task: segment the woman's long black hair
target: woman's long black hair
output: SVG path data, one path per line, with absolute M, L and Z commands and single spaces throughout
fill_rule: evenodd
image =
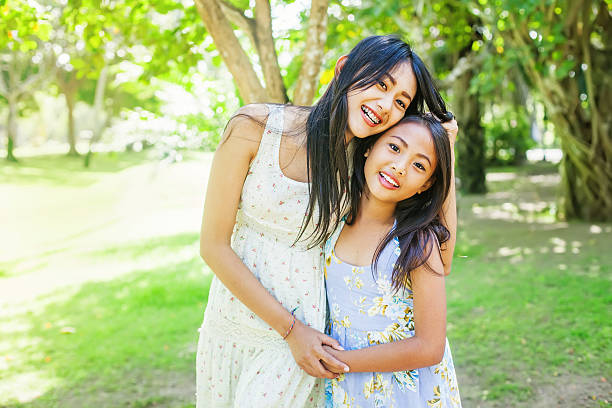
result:
M 451 146 L 446 131 L 438 120 L 429 114 L 415 116 L 408 116 L 402 119 L 396 126 L 407 123 L 415 123 L 425 127 L 431 135 L 437 160 L 436 168 L 431 176 L 432 184 L 427 190 L 413 196 L 398 203 L 395 210 L 396 226 L 385 237 L 378 246 L 375 252 L 372 264 L 374 272 L 382 250 L 397 236 L 399 240 L 401 251 L 392 273 L 392 282 L 394 290 L 399 290 L 405 287 L 410 280 L 410 272 L 424 264 L 428 266 L 427 262 L 433 248 L 437 247 L 433 240 L 437 239 L 440 244 L 448 240 L 450 236 L 449 232 L 439 219 L 443 204 L 449 193 L 451 182 Z M 367 194 L 364 171 L 365 159 L 364 155 L 382 135 L 377 135 L 370 137 L 356 140 L 356 146 L 353 159 L 353 176 L 350 183 L 350 207 L 346 223 L 350 225 L 355 221 L 359 211 L 360 198 L 362 194 Z
M 300 233 L 296 241 L 302 237 L 306 227 L 310 222 L 314 222 L 314 228 L 308 237 L 311 247 L 322 244 L 337 227 L 346 208 L 346 194 L 349 190 L 349 172 L 345 137 L 348 118 L 348 108 L 347 95 L 349 91 L 367 88 L 380 80 L 400 63 L 407 62 L 411 64 L 417 83 L 417 91 L 406 112 L 406 116 L 424 113 L 425 103 L 430 112 L 443 121 L 452 120 L 452 115 L 448 111 L 427 68 L 417 54 L 412 51 L 411 47 L 397 36 L 389 35 L 367 37 L 358 43 L 351 51 L 340 73 L 334 77 L 321 99 L 313 107 L 306 122 L 307 142 L 307 164 L 309 171 L 309 200 L 308 207 Z

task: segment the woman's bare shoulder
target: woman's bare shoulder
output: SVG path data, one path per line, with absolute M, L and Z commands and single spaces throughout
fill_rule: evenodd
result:
M 232 138 L 238 138 L 259 144 L 269 113 L 268 105 L 262 104 L 250 104 L 240 107 L 237 111 L 233 113 L 225 128 L 221 142 L 222 144 Z
M 305 123 L 313 107 L 298 106 L 292 105 L 285 105 L 285 114 L 287 123 L 291 123 L 300 124 Z

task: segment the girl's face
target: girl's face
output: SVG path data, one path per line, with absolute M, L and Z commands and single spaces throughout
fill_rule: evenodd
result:
M 405 123 L 394 127 L 383 134 L 365 154 L 367 158 L 364 167 L 365 182 L 370 195 L 383 202 L 396 203 L 406 199 L 429 188 L 433 181 L 431 177 L 435 170 L 437 163 L 433 141 L 429 130 L 421 124 L 415 123 Z
M 405 112 L 417 92 L 417 81 L 411 66 L 407 61 L 399 64 L 376 84 L 364 89 L 349 91 L 347 96 L 348 104 L 348 126 L 346 134 L 347 142 L 354 137 L 363 138 L 382 132 L 396 123 L 404 116 Z

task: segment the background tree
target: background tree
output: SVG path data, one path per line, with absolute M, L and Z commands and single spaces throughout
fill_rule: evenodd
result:
M 562 210 L 566 218 L 578 218 L 588 220 L 612 220 L 612 139 L 610 133 L 612 117 L 603 112 L 612 101 L 612 75 L 609 68 L 610 42 L 612 35 L 612 20 L 608 4 L 603 1 L 541 1 L 481 0 L 469 3 L 485 18 L 491 31 L 503 41 L 505 48 L 516 55 L 522 69 L 536 95 L 541 99 L 560 139 L 564 155 L 561 167 L 563 195 Z
M 255 0 L 253 9 L 244 4 L 236 5 L 224 0 L 195 0 L 196 7 L 225 63 L 234 78 L 243 103 L 262 102 L 270 102 L 287 103 L 289 99 L 278 61 L 272 30 L 271 8 L 269 0 Z M 328 0 L 312 0 L 304 50 L 301 55 L 301 69 L 294 88 L 292 102 L 297 105 L 307 105 L 311 103 L 317 89 L 318 75 L 323 57 L 327 34 L 327 16 Z M 252 63 L 234 31 L 232 23 L 249 39 L 257 54 L 265 85 L 260 80 Z
M 16 161 L 13 151 L 17 132 L 16 121 L 18 113 L 18 103 L 25 97 L 31 94 L 36 83 L 43 78 L 44 71 L 42 67 L 44 55 L 41 49 L 41 42 L 48 39 L 51 27 L 47 20 L 48 16 L 43 8 L 37 9 L 23 2 L 9 0 L 0 6 L 1 21 L 0 28 L 0 96 L 5 99 L 8 106 L 8 110 L 6 122 L 7 140 L 7 160 Z

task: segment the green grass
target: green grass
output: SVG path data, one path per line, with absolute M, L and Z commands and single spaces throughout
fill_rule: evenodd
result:
M 14 392 L 29 388 L 38 397 L 26 405 L 38 407 L 64 406 L 63 401 L 69 401 L 71 406 L 122 406 L 137 407 L 160 406 L 182 406 L 192 401 L 191 384 L 194 380 L 194 343 L 197 339 L 197 328 L 201 320 L 211 275 L 203 273 L 202 263 L 195 251 L 192 259 L 171 265 L 131 271 L 127 276 L 106 282 L 87 283 L 75 290 L 71 288 L 39 298 L 25 309 L 17 304 L 0 323 L 6 335 L 0 343 L 0 354 L 4 357 L 6 366 L 0 373 L 0 382 L 7 387 L 0 392 L 2 404 L 21 406 Z M 198 236 L 180 235 L 157 240 L 142 243 L 142 247 L 154 248 L 158 251 L 170 251 L 178 246 L 192 245 Z M 136 253 L 128 249 L 121 256 L 145 257 L 147 253 Z M 107 256 L 115 258 L 119 253 L 112 247 Z M 91 256 L 103 261 L 99 253 Z
M 538 165 L 517 169 L 501 168 L 492 173 L 488 185 L 490 193 L 485 196 L 462 196 L 459 201 L 459 236 L 452 273 L 448 280 L 448 333 L 465 407 L 610 407 L 612 372 L 612 327 L 612 255 L 608 247 L 612 237 L 612 224 L 560 223 L 554 220 L 555 167 Z M 198 256 L 198 220 L 194 220 L 191 232 L 165 228 L 163 233 L 130 240 L 97 240 L 96 227 L 58 240 L 56 247 L 36 246 L 32 256 L 16 255 L 0 264 L 0 287 L 31 277 L 31 285 L 48 275 L 49 290 L 37 289 L 38 297 L 27 296 L 31 286 L 25 286 L 23 297 L 0 304 L 0 407 L 193 407 L 195 348 L 211 275 Z M 40 157 L 23 166 L 0 167 L 0 188 L 28 189 L 35 182 L 37 190 L 49 195 L 78 179 L 91 189 L 91 197 L 100 197 L 93 182 L 112 192 L 109 186 L 134 164 L 143 164 L 144 157 L 97 160 L 103 166 L 95 171 L 81 169 L 69 159 L 51 156 L 49 165 Z M 193 168 L 186 166 L 184 175 L 174 172 L 166 194 L 179 193 L 165 205 L 187 206 L 201 199 L 201 191 L 185 198 L 185 181 L 194 177 Z M 67 213 L 90 205 L 99 213 L 106 207 L 84 200 L 62 209 Z M 49 169 L 50 175 L 34 182 L 30 179 L 32 167 Z M 116 209 L 109 205 L 108 214 L 98 214 L 100 219 L 114 219 Z M 145 172 L 140 176 L 129 173 L 129 177 L 151 177 Z

